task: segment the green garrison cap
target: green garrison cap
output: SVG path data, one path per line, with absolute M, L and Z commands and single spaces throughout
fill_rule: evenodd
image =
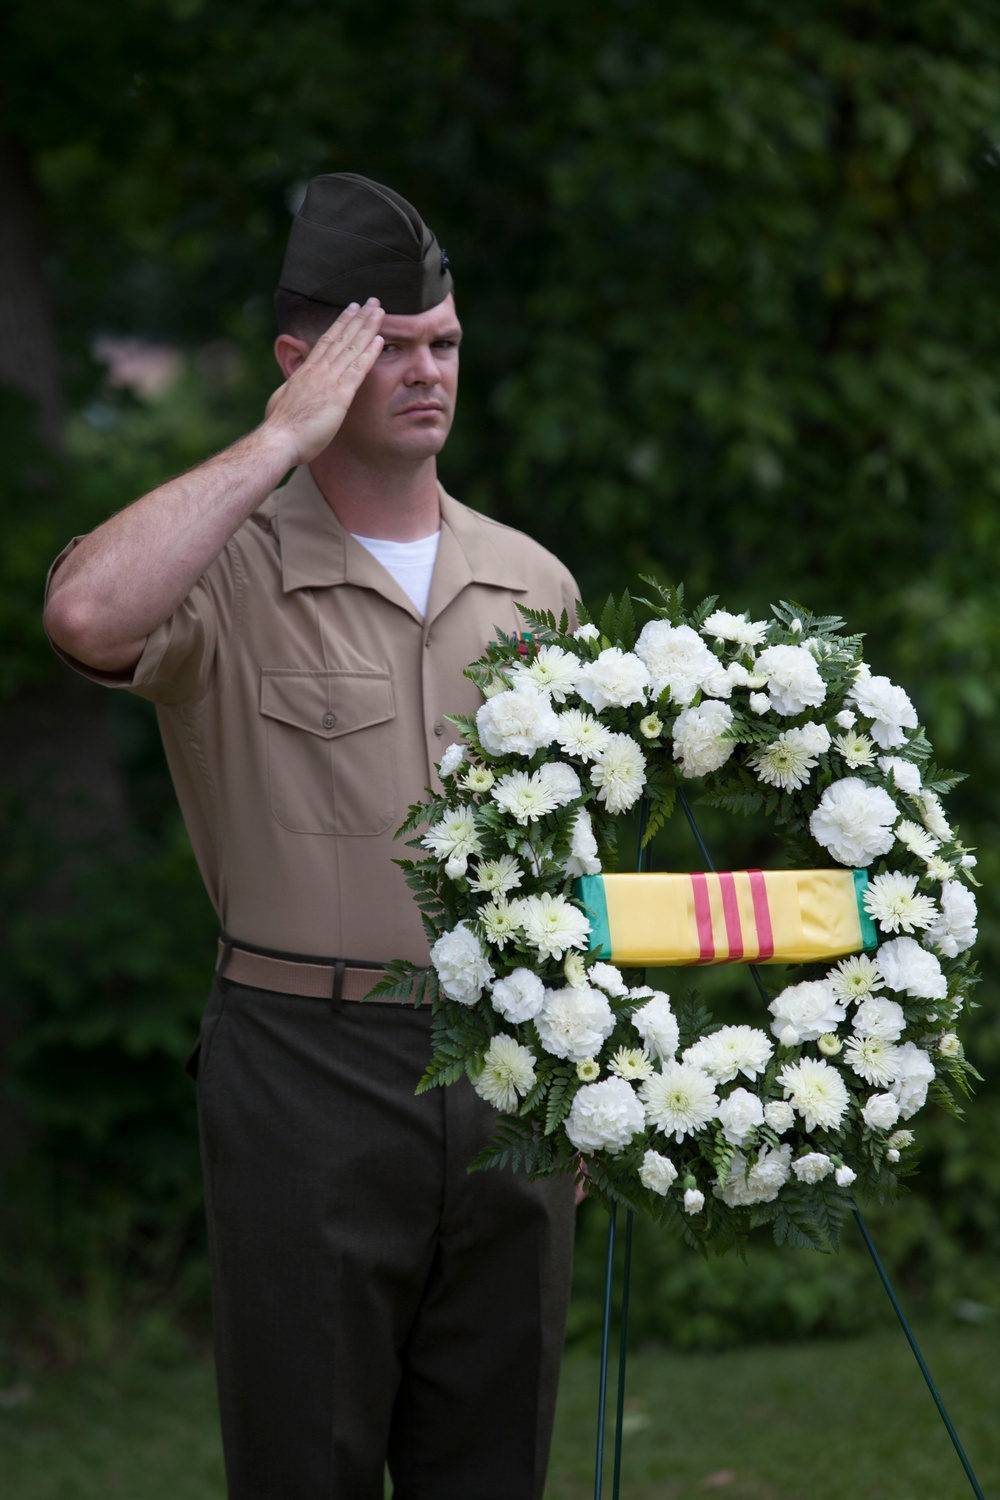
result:
M 388 313 L 418 314 L 443 302 L 453 287 L 447 255 L 411 204 L 390 189 L 354 173 L 321 174 L 310 181 L 304 200 L 294 218 L 278 287 L 338 307 L 376 297 Z

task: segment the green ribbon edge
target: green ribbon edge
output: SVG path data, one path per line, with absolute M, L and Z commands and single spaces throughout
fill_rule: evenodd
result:
M 866 951 L 878 947 L 878 934 L 874 920 L 868 913 L 863 904 L 863 897 L 869 885 L 868 873 L 867 869 L 853 869 L 853 874 L 856 899 L 862 939 L 862 949 Z
M 612 957 L 612 947 L 603 876 L 599 874 L 578 877 L 574 883 L 574 896 L 586 910 L 590 919 L 591 951 L 596 947 L 599 951 L 599 958 L 604 961 L 610 961 Z

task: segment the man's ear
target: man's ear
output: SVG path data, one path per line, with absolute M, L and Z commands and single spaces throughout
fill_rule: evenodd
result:
M 273 347 L 276 360 L 283 374 L 286 379 L 298 369 L 310 352 L 311 346 L 307 341 L 283 332 L 276 339 Z

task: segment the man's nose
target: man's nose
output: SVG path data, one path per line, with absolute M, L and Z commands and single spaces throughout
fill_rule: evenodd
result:
M 412 351 L 406 374 L 407 383 L 425 385 L 437 383 L 439 377 L 436 362 L 429 347 L 418 344 Z

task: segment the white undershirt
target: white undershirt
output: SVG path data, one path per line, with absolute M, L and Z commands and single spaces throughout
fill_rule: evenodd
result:
M 351 533 L 355 540 L 380 562 L 411 600 L 422 616 L 426 615 L 430 586 L 440 538 L 440 530 L 427 536 L 408 542 L 371 538 Z

